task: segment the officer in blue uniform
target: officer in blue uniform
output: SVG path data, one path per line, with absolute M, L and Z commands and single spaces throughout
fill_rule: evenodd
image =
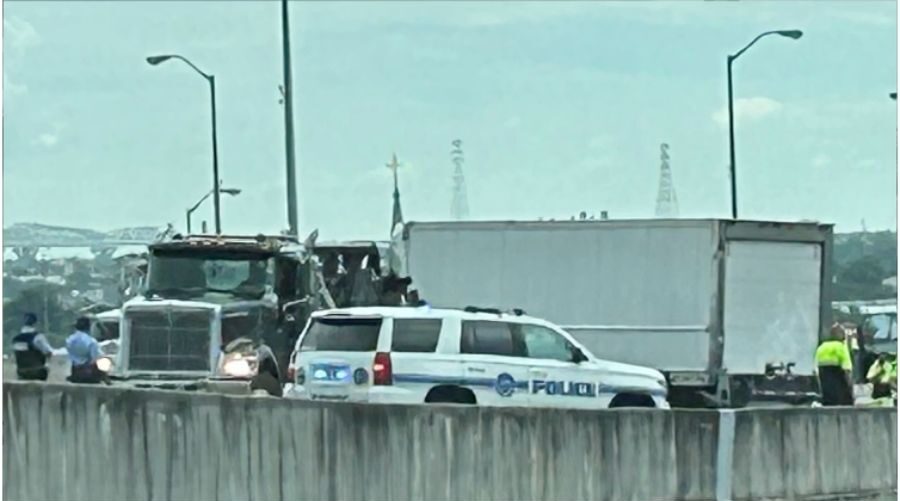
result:
M 20 331 L 12 340 L 12 345 L 15 355 L 17 376 L 23 380 L 35 380 L 46 381 L 49 373 L 47 363 L 52 354 L 52 349 L 45 336 L 36 330 L 37 316 L 33 313 L 26 313 L 23 326 Z
M 102 355 L 98 342 L 89 334 L 91 325 L 90 319 L 86 317 L 81 317 L 76 320 L 74 333 L 67 338 L 66 346 L 71 366 L 71 373 L 68 380 L 73 383 L 98 384 L 104 381 L 105 375 L 97 368 L 97 361 Z

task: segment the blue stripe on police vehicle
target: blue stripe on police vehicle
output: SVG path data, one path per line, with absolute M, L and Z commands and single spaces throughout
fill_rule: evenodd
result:
M 524 390 L 533 394 L 545 394 L 551 396 L 570 396 L 591 398 L 631 390 L 633 389 L 599 383 L 579 381 L 537 380 L 525 381 L 516 381 L 514 377 L 507 373 L 501 373 L 495 379 L 485 378 L 467 378 L 439 376 L 422 374 L 395 374 L 394 381 L 400 383 L 441 384 L 455 384 L 472 387 L 493 387 L 500 397 L 510 397 L 515 394 L 516 390 Z M 667 392 L 663 389 L 634 388 L 633 391 L 650 394 L 656 396 L 665 396 Z

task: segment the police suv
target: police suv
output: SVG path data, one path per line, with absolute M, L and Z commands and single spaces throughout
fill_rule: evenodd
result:
M 288 370 L 290 382 L 285 385 L 283 395 L 288 398 L 377 403 L 451 403 L 496 406 L 523 406 L 572 408 L 645 407 L 669 408 L 665 377 L 656 370 L 598 359 L 563 330 L 549 322 L 528 316 L 518 310 L 512 313 L 470 307 L 463 310 L 422 307 L 362 307 L 320 311 L 313 314 L 296 344 Z

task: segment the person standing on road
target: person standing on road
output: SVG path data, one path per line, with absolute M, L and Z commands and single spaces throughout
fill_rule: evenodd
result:
M 71 364 L 71 374 L 68 381 L 75 383 L 81 383 L 96 384 L 102 382 L 104 376 L 97 366 L 97 361 L 102 354 L 98 342 L 89 334 L 91 323 L 89 318 L 81 317 L 75 323 L 75 332 L 66 339 L 66 346 Z
M 877 360 L 870 368 L 867 374 L 867 381 L 874 386 L 871 397 L 875 400 L 891 396 L 892 389 L 891 386 L 891 381 L 894 374 L 892 363 L 887 354 L 880 354 Z
M 19 333 L 12 340 L 12 345 L 15 355 L 17 376 L 23 380 L 34 380 L 47 381 L 49 373 L 47 362 L 52 355 L 52 349 L 45 336 L 36 330 L 37 316 L 33 313 L 25 313 L 24 324 Z
M 818 348 L 815 355 L 822 398 L 822 405 L 827 406 L 852 406 L 854 402 L 853 396 L 852 375 L 853 366 L 849 350 L 845 341 L 845 336 L 843 328 L 836 324 L 831 328 L 830 339 L 823 342 Z

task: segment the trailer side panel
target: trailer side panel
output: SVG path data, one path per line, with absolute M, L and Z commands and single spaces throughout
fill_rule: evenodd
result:
M 601 358 L 675 370 L 709 371 L 710 320 L 716 308 L 718 225 L 712 221 L 648 221 L 636 223 L 599 222 L 549 223 L 416 223 L 409 228 L 406 253 L 409 274 L 425 299 L 435 306 L 465 306 L 470 304 L 508 309 L 517 307 L 560 324 Z

